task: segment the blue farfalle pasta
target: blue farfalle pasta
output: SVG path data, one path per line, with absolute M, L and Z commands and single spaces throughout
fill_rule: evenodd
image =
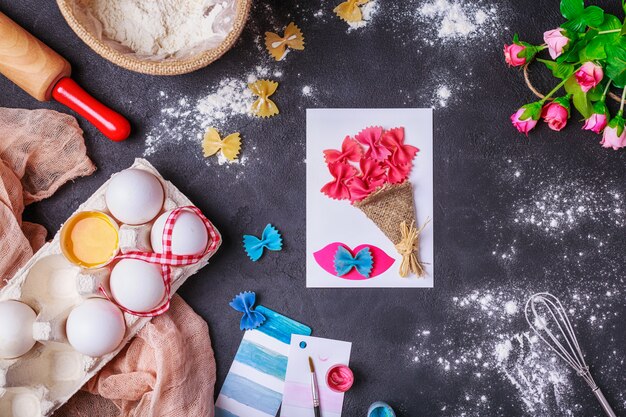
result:
M 235 310 L 243 313 L 240 324 L 240 330 L 251 330 L 257 328 L 263 324 L 266 319 L 264 315 L 254 310 L 254 307 L 256 296 L 254 292 L 242 292 L 233 298 L 233 300 L 228 304 Z
M 263 254 L 265 248 L 271 251 L 280 251 L 282 248 L 282 238 L 280 232 L 269 223 L 265 228 L 260 239 L 252 235 L 243 235 L 243 242 L 244 248 L 248 256 L 251 260 L 256 262 Z
M 367 278 L 369 278 L 373 265 L 373 259 L 369 247 L 362 248 L 354 257 L 349 250 L 342 246 L 338 246 L 334 259 L 334 264 L 337 275 L 340 277 L 350 272 L 354 267 L 358 273 Z

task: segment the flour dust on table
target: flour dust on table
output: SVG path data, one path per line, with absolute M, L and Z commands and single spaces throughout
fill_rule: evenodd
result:
M 432 0 L 421 5 L 418 9 L 418 19 L 429 24 L 429 33 L 425 39 L 431 45 L 440 42 L 453 42 L 466 41 L 480 37 L 482 38 L 490 36 L 499 25 L 497 17 L 498 13 L 497 7 L 483 2 L 452 0 Z M 436 33 L 437 39 L 431 37 Z
M 266 67 L 259 66 L 253 71 L 241 77 L 226 77 L 221 80 L 206 93 L 192 96 L 174 96 L 164 92 L 160 92 L 158 99 L 161 104 L 161 121 L 157 126 L 148 131 L 144 156 L 149 156 L 165 148 L 180 145 L 187 141 L 197 142 L 199 147 L 205 131 L 209 127 L 213 127 L 227 131 L 236 129 L 236 122 L 253 118 L 250 110 L 254 97 L 247 84 L 260 78 L 271 76 L 270 70 Z M 244 164 L 249 157 L 243 155 L 236 163 Z M 219 164 L 231 163 L 224 158 L 220 158 Z
M 587 416 L 577 411 L 580 407 L 579 389 L 587 389 L 584 381 L 538 339 L 525 322 L 523 310 L 527 298 L 538 289 L 527 283 L 523 288 L 512 289 L 508 286 L 495 286 L 491 289 L 477 289 L 461 295 L 453 296 L 445 307 L 455 324 L 415 330 L 414 343 L 408 347 L 407 359 L 416 366 L 433 368 L 445 381 L 464 380 L 466 388 L 459 398 L 451 398 L 449 403 L 441 404 L 441 415 L 473 417 L 486 416 L 504 416 L 494 401 L 494 391 L 504 389 L 515 394 L 509 398 L 513 406 L 523 411 L 523 416 L 542 417 L 568 416 L 579 417 Z M 592 289 L 581 286 L 574 287 L 562 298 L 577 332 L 584 334 L 585 345 L 581 346 L 587 360 L 594 372 L 597 383 L 615 392 L 626 383 L 626 378 L 613 364 L 624 360 L 618 356 L 619 346 L 591 343 L 594 337 L 618 325 L 621 319 L 613 313 L 624 299 L 624 283 L 614 282 Z M 617 398 L 611 398 L 613 404 L 624 404 L 624 393 L 620 393 Z M 464 334 L 457 336 L 450 326 L 458 327 L 463 326 Z

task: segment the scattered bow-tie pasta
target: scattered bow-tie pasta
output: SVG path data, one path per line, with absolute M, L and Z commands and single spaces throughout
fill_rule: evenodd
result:
M 254 310 L 254 305 L 256 301 L 256 294 L 253 292 L 246 292 L 241 293 L 234 297 L 232 301 L 229 304 L 232 308 L 239 312 L 243 313 L 240 324 L 240 330 L 251 330 L 259 327 L 266 321 L 266 317 L 262 314 Z
M 231 133 L 222 140 L 219 133 L 215 128 L 211 127 L 205 132 L 202 144 L 205 158 L 211 156 L 221 151 L 222 155 L 229 161 L 235 161 L 239 154 L 241 146 L 241 141 L 240 132 Z
M 278 83 L 270 80 L 258 80 L 248 85 L 253 94 L 259 97 L 251 106 L 251 113 L 256 116 L 267 118 L 279 114 L 279 109 L 273 101 L 268 98 L 273 95 L 278 87 Z
M 298 50 L 304 50 L 305 47 L 304 42 L 304 38 L 302 32 L 294 22 L 291 22 L 286 28 L 282 37 L 275 33 L 271 32 L 265 32 L 265 44 L 268 51 L 273 58 L 277 61 L 282 60 L 288 53 L 289 49 Z
M 349 23 L 354 23 L 363 21 L 363 15 L 360 6 L 364 5 L 371 0 L 348 0 L 341 3 L 332 10 L 343 20 Z
M 263 231 L 262 236 L 260 239 L 252 235 L 244 235 L 243 240 L 244 248 L 249 258 L 253 261 L 257 261 L 262 257 L 265 248 L 271 251 L 280 251 L 282 248 L 282 238 L 280 232 L 275 227 L 270 224 L 268 224 Z

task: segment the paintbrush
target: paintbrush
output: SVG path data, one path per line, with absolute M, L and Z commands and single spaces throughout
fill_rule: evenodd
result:
M 314 412 L 315 417 L 320 417 L 320 408 L 319 393 L 316 375 L 315 373 L 315 369 L 313 361 L 311 357 L 308 358 L 311 375 L 311 386 L 313 402 Z

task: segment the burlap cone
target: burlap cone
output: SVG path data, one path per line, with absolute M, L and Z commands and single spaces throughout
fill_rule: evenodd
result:
M 410 182 L 406 181 L 400 184 L 387 184 L 361 201 L 355 202 L 354 206 L 360 209 L 369 219 L 373 221 L 384 234 L 392 241 L 403 258 L 400 270 L 400 276 L 408 276 L 409 272 L 413 273 L 419 276 L 424 276 L 425 272 L 419 260 L 418 254 L 419 248 L 419 231 L 415 229 L 416 217 L 416 212 L 414 204 L 413 188 Z

